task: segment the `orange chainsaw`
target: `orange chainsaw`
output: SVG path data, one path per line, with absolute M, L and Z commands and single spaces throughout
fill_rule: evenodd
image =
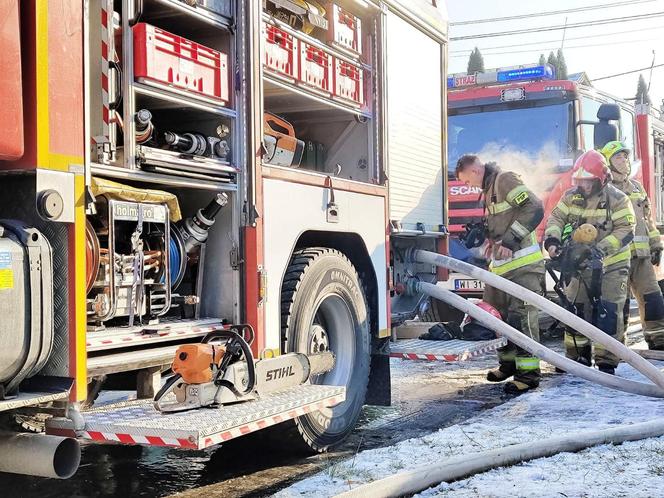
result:
M 200 344 L 186 344 L 177 348 L 172 366 L 174 375 L 168 380 L 155 396 L 154 407 L 161 412 L 174 412 L 206 407 L 214 407 L 226 404 L 256 399 L 269 393 L 306 383 L 313 376 L 322 374 L 333 369 L 335 362 L 334 355 L 329 351 L 310 355 L 295 353 L 290 353 L 267 359 L 254 360 L 250 347 L 253 337 L 253 331 L 250 326 L 245 325 L 208 334 Z M 244 337 L 244 331 L 249 331 L 250 339 Z

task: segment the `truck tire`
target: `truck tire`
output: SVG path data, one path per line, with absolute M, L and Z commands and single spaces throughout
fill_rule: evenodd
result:
M 284 278 L 281 296 L 281 314 L 282 334 L 287 352 L 315 353 L 331 349 L 336 358 L 334 370 L 311 379 L 311 384 L 342 385 L 346 387 L 346 400 L 337 406 L 302 416 L 295 420 L 296 429 L 304 443 L 314 452 L 322 452 L 339 443 L 352 431 L 361 412 L 367 389 L 370 367 L 370 330 L 367 304 L 361 281 L 355 268 L 341 252 L 328 248 L 307 248 L 294 253 Z

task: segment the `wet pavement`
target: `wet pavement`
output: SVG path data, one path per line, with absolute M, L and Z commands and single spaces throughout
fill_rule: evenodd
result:
M 0 496 L 25 498 L 86 497 L 162 497 L 177 494 L 181 498 L 224 497 L 257 497 L 266 496 L 309 474 L 330 468 L 334 462 L 364 449 L 388 446 L 403 440 L 420 436 L 457 423 L 505 401 L 501 385 L 489 384 L 485 381 L 486 370 L 495 364 L 492 354 L 459 364 L 392 359 L 392 407 L 366 407 L 357 428 L 342 446 L 327 454 L 313 456 L 299 453 L 278 438 L 284 429 L 280 426 L 234 440 L 222 446 L 202 451 L 190 451 L 132 446 L 84 444 L 81 467 L 73 478 L 63 481 L 3 474 L 0 478 Z

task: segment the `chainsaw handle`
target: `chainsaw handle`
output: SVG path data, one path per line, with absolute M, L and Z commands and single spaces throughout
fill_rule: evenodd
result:
M 169 392 L 172 386 L 182 379 L 181 374 L 176 374 L 166 381 L 166 382 L 156 394 L 154 398 L 154 404 L 156 409 L 159 410 L 158 403 L 161 398 L 168 392 Z
M 212 340 L 217 338 L 226 339 L 230 339 L 235 334 L 239 336 L 250 345 L 253 344 L 255 337 L 255 333 L 252 326 L 249 324 L 239 324 L 232 326 L 228 329 L 214 331 L 209 333 L 202 339 L 201 343 L 208 343 Z M 249 338 L 247 338 L 245 332 L 249 332 Z
M 248 384 L 245 390 L 238 394 L 243 395 L 249 394 L 254 389 L 256 378 L 253 354 L 247 341 L 239 333 L 232 329 L 228 330 L 220 330 L 211 332 L 206 335 L 201 342 L 205 344 L 216 338 L 228 339 L 226 346 L 226 350 L 219 368 L 219 375 L 223 374 L 231 359 L 230 355 L 235 354 L 237 350 L 232 346 L 238 345 L 247 363 L 247 372 L 249 377 Z M 219 379 L 214 379 L 216 385 L 223 385 L 227 387 L 226 383 L 221 382 Z M 242 327 L 243 331 L 251 327 L 247 325 L 233 327 Z M 251 330 L 253 335 L 253 328 Z

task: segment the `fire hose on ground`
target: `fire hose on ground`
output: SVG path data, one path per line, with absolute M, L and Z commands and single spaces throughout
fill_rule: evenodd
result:
M 537 307 L 596 342 L 627 362 L 657 385 L 643 383 L 610 375 L 573 361 L 547 348 L 465 299 L 445 289 L 412 279 L 409 283 L 409 292 L 421 292 L 457 308 L 539 358 L 570 373 L 604 386 L 630 393 L 660 398 L 664 398 L 664 376 L 657 368 L 622 344 L 579 317 L 541 296 L 492 273 L 447 256 L 415 249 L 408 254 L 409 261 L 441 266 L 480 280 L 511 295 L 518 297 Z M 343 498 L 360 497 L 395 497 L 416 493 L 443 482 L 450 482 L 495 468 L 562 453 L 578 451 L 597 445 L 610 443 L 617 444 L 664 435 L 664 418 L 652 421 L 531 442 L 465 455 L 449 458 L 432 465 L 430 461 L 419 467 L 378 480 L 338 495 Z
M 413 494 L 444 482 L 449 482 L 499 467 L 517 464 L 524 461 L 551 456 L 563 452 L 576 452 L 594 446 L 604 444 L 616 444 L 664 435 L 664 419 L 660 418 L 652 421 L 575 434 L 519 444 L 471 454 L 452 457 L 436 462 L 428 462 L 411 470 L 399 473 L 361 486 L 341 494 L 336 498 L 379 498 L 395 497 Z
M 664 376 L 658 368 L 623 344 L 578 316 L 559 306 L 540 295 L 490 272 L 447 256 L 420 250 L 408 251 L 407 258 L 411 261 L 444 267 L 480 280 L 491 286 L 521 299 L 538 308 L 592 340 L 602 345 L 609 351 L 632 366 L 656 385 L 633 381 L 601 372 L 568 359 L 545 347 L 454 293 L 433 285 L 413 280 L 410 285 L 415 289 L 447 303 L 467 313 L 481 323 L 495 330 L 509 340 L 543 360 L 570 373 L 599 384 L 630 393 L 655 397 L 664 397 Z

